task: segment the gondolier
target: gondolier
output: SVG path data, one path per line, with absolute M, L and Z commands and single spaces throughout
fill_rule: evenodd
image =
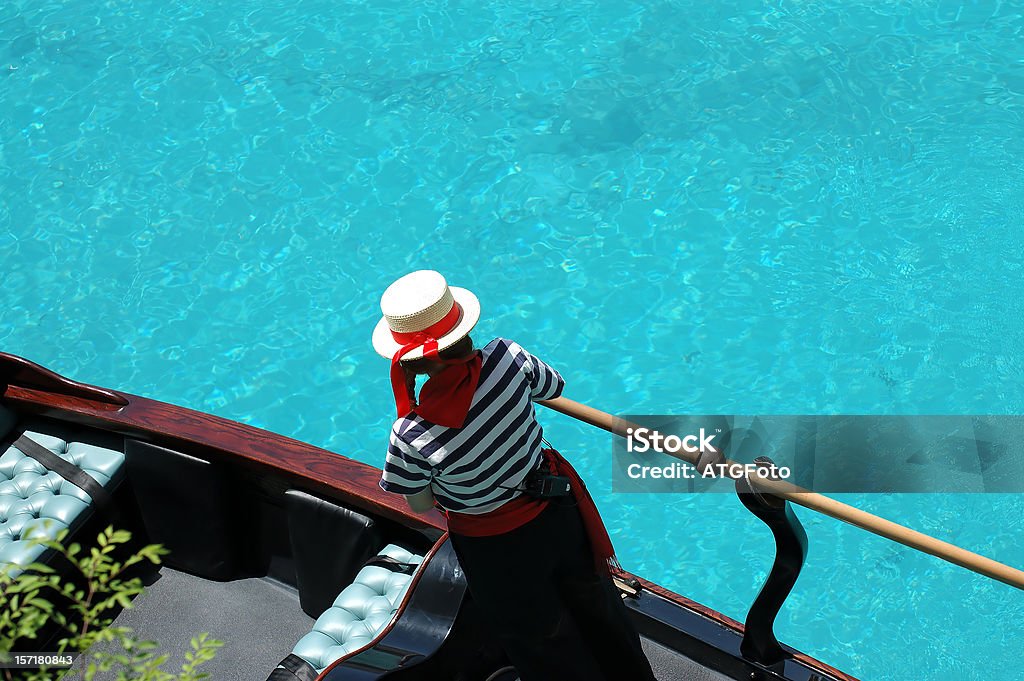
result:
M 373 332 L 373 347 L 391 362 L 391 381 L 397 409 L 380 486 L 387 491 L 404 495 L 414 510 L 423 511 L 437 505 L 447 518 L 450 536 L 472 596 L 523 681 L 618 679 L 653 680 L 654 676 L 606 566 L 614 558 L 607 534 L 581 481 L 557 452 L 544 446 L 532 401 L 557 398 L 565 384 L 559 373 L 515 343 L 500 337 L 475 350 L 469 334 L 481 316 L 479 301 L 469 290 L 448 286 L 442 274 L 424 269 L 400 278 L 383 293 L 381 307 L 384 315 Z M 429 375 L 416 399 L 416 376 Z

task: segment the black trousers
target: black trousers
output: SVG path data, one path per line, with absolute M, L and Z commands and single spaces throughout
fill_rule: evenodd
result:
M 553 500 L 537 518 L 512 532 L 489 537 L 473 537 L 451 534 L 451 541 L 465 575 L 472 598 L 480 605 L 486 622 L 524 681 L 654 681 L 653 673 L 641 647 L 639 637 L 628 619 L 626 607 L 609 577 L 596 574 L 589 543 L 575 503 L 570 497 Z

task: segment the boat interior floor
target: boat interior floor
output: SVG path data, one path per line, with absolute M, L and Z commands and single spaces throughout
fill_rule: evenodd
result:
M 265 678 L 292 649 L 296 642 L 311 629 L 315 620 L 301 611 L 297 590 L 270 578 L 252 578 L 223 582 L 207 580 L 162 566 L 157 577 L 133 602 L 133 607 L 122 611 L 115 620 L 115 626 L 131 627 L 138 639 L 157 641 L 159 650 L 171 655 L 164 669 L 168 671 L 180 670 L 192 636 L 205 632 L 224 643 L 213 660 L 199 667 L 217 681 L 251 681 Z
M 214 659 L 200 667 L 218 681 L 249 681 L 266 678 L 269 673 L 292 649 L 296 642 L 312 628 L 315 620 L 301 611 L 296 589 L 269 578 L 253 578 L 222 582 L 204 579 L 164 566 L 141 595 L 134 600 L 133 607 L 122 611 L 115 620 L 115 625 L 130 627 L 138 639 L 157 641 L 160 650 L 171 655 L 164 670 L 172 671 L 180 668 L 193 636 L 205 632 L 224 643 Z M 706 668 L 699 663 L 650 639 L 641 639 L 658 681 L 685 679 L 692 681 L 728 681 L 728 677 Z
M 641 643 L 658 681 L 677 681 L 683 679 L 690 681 L 730 681 L 730 678 L 710 669 L 676 651 L 641 636 Z

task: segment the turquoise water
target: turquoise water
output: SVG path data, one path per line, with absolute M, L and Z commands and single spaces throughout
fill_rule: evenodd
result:
M 0 6 L 0 304 L 0 346 L 66 375 L 239 419 L 379 465 L 392 410 L 385 364 L 368 345 L 380 294 L 392 279 L 415 268 L 432 267 L 480 295 L 485 315 L 475 337 L 511 336 L 564 371 L 570 397 L 616 413 L 1024 413 L 1021 306 L 1024 199 L 1024 2 L 841 2 L 643 3 L 349 2 L 304 0 L 43 2 L 16 0 Z M 809 562 L 776 627 L 782 640 L 863 679 L 1014 679 L 1024 638 L 1024 601 L 1018 591 L 800 508 L 810 539 Z M 611 495 L 609 437 L 554 414 L 544 414 L 549 437 L 587 473 L 626 567 L 741 620 L 771 562 L 768 531 L 728 496 Z M 1020 496 L 846 496 L 842 500 L 1019 567 L 1024 565 Z

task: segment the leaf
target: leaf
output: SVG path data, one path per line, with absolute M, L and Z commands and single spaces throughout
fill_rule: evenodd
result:
M 68 533 L 63 530 L 58 536 L 60 540 L 42 542 L 68 558 L 81 571 L 81 577 L 69 582 L 48 566 L 39 564 L 28 565 L 15 579 L 11 569 L 0 570 L 0 650 L 9 649 L 16 639 L 31 640 L 49 620 L 55 622 L 66 634 L 57 644 L 59 650 L 95 650 L 98 644 L 114 648 L 112 653 L 96 652 L 79 666 L 81 678 L 91 681 L 99 674 L 113 673 L 103 678 L 116 678 L 128 681 L 186 681 L 210 677 L 194 671 L 196 667 L 214 658 L 222 643 L 203 633 L 192 638 L 181 676 L 165 672 L 160 667 L 168 662 L 169 654 L 159 652 L 157 642 L 136 640 L 130 628 L 113 625 L 111 614 L 116 607 L 131 608 L 133 598 L 145 591 L 139 577 L 124 579 L 121 575 L 127 568 L 144 560 L 159 564 L 168 551 L 159 544 L 151 544 L 137 550 L 121 562 L 113 560 L 116 546 L 130 542 L 131 533 L 109 527 L 97 537 L 96 546 L 63 545 Z M 53 681 L 49 672 L 18 677 L 38 681 Z M 46 597 L 54 592 L 60 595 L 58 604 L 67 598 L 71 604 L 58 606 Z M 0 680 L 11 678 L 0 670 Z M 62 677 L 67 671 L 50 670 Z

